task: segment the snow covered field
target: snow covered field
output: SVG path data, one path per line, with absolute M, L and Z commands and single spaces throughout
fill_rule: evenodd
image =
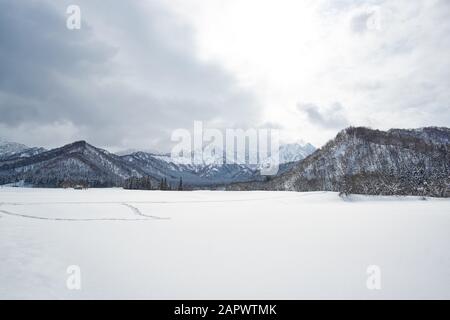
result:
M 429 199 L 423 202 L 417 198 L 372 197 L 354 196 L 344 202 L 336 193 L 242 192 L 185 192 L 129 191 L 114 189 L 71 190 L 0 188 L 0 298 L 57 298 L 68 299 L 93 298 L 199 299 L 259 299 L 360 298 L 364 299 L 397 298 L 450 298 L 450 199 Z M 81 290 L 69 290 L 66 285 L 67 267 L 78 265 L 81 271 Z M 369 290 L 366 286 L 369 265 L 378 265 L 381 271 L 381 290 Z

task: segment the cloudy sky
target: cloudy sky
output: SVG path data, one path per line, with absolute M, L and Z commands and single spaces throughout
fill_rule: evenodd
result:
M 45 0 L 0 0 L 0 138 L 30 145 L 52 147 L 83 139 L 96 145 L 114 150 L 136 148 L 169 150 L 171 132 L 178 128 L 192 129 L 194 120 L 200 120 L 211 128 L 280 128 L 285 142 L 304 140 L 320 146 L 348 125 L 361 125 L 384 129 L 393 127 L 450 126 L 450 0 L 391 0 L 387 1 L 325 0 L 92 0 L 55 1 Z M 71 4 L 79 5 L 81 12 L 81 30 L 66 29 L 67 7 Z

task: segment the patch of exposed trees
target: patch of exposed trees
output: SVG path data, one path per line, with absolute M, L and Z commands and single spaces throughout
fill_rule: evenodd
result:
M 143 177 L 133 177 L 126 179 L 123 185 L 124 189 L 135 190 L 153 190 L 174 191 L 172 190 L 183 191 L 183 185 L 182 178 L 180 178 L 178 185 L 169 183 L 166 178 L 162 178 L 159 183 L 153 182 L 152 184 L 152 178 L 147 176 Z

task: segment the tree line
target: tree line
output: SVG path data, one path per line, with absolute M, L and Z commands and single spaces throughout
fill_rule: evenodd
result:
M 152 182 L 152 180 L 148 175 L 143 177 L 132 177 L 125 180 L 123 187 L 124 189 L 135 190 L 153 190 L 176 191 L 183 191 L 183 182 L 181 176 L 178 183 L 174 185 L 167 181 L 167 178 L 162 178 L 159 183 Z

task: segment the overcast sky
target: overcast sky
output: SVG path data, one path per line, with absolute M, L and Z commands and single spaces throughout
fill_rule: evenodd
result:
M 46 1 L 0 0 L 0 138 L 36 146 L 53 147 L 81 139 L 112 150 L 134 148 L 170 150 L 170 133 L 177 128 L 192 128 L 195 119 L 215 128 L 251 128 L 270 127 L 282 129 L 282 138 L 287 142 L 302 140 L 320 146 L 348 125 L 361 125 L 384 129 L 395 127 L 450 126 L 450 0 L 392 0 L 388 1 L 312 0 L 151 0 L 147 1 L 99 0 Z M 66 8 L 71 3 L 81 7 L 81 30 L 66 29 Z

